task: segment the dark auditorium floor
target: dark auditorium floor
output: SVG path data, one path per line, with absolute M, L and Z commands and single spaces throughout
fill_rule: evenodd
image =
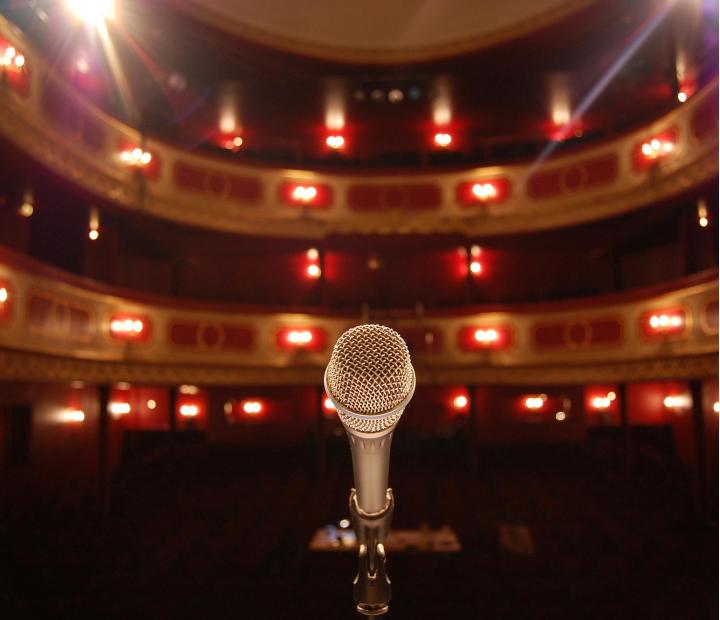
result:
M 306 546 L 315 528 L 347 516 L 347 494 L 351 479 L 349 452 L 341 437 L 328 454 L 326 475 L 318 475 L 312 450 L 289 451 L 278 448 L 262 452 L 190 442 L 164 442 L 128 452 L 113 476 L 111 507 L 105 521 L 99 519 L 94 485 L 78 486 L 32 506 L 0 505 L 0 618 L 296 618 L 329 619 L 356 618 L 350 594 L 355 558 L 347 553 L 309 553 Z M 394 525 L 400 528 L 453 526 L 464 548 L 456 557 L 392 553 L 388 564 L 395 594 L 388 620 L 411 619 L 601 618 L 700 619 L 717 617 L 717 525 L 694 515 L 686 475 L 662 442 L 652 442 L 636 452 L 629 478 L 617 437 L 597 437 L 579 446 L 485 449 L 474 477 L 470 472 L 462 442 L 412 442 L 399 435 L 395 440 L 391 477 L 397 500 Z M 498 543 L 498 524 L 521 525 L 530 529 L 536 554 L 514 556 Z

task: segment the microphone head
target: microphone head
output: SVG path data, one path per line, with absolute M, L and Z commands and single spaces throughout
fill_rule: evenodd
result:
M 366 324 L 354 327 L 342 334 L 335 345 L 325 375 L 325 384 L 329 396 L 336 406 L 342 423 L 349 429 L 364 433 L 378 433 L 392 427 L 399 419 L 415 388 L 415 375 L 407 345 L 399 334 L 390 328 L 379 325 Z

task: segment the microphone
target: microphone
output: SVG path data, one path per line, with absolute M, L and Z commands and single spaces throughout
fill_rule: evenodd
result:
M 393 432 L 415 389 L 415 375 L 407 346 L 400 335 L 388 327 L 377 325 L 361 325 L 344 332 L 335 344 L 324 378 L 325 388 L 347 433 L 351 449 L 355 486 L 350 495 L 350 508 L 358 538 L 359 548 L 359 571 L 354 583 L 354 592 L 358 611 L 366 615 L 380 615 L 387 612 L 390 598 L 390 583 L 385 572 L 385 557 L 384 542 L 388 532 L 394 503 L 392 491 L 388 486 L 390 451 Z

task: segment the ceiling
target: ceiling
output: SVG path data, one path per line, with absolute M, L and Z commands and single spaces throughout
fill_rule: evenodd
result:
M 78 27 L 58 0 L 4 4 L 2 10 L 77 90 L 117 118 L 153 136 L 192 150 L 201 150 L 248 163 L 309 168 L 379 168 L 466 167 L 536 158 L 558 134 L 557 107 L 565 118 L 582 104 L 583 111 L 564 135 L 559 150 L 602 140 L 651 122 L 677 105 L 676 59 L 681 48 L 697 88 L 717 74 L 717 5 L 709 1 L 625 0 L 515 0 L 505 3 L 476 0 L 409 0 L 352 2 L 272 0 L 262 2 L 211 0 L 117 0 L 117 18 L 107 26 L 128 92 L 125 98 L 96 34 Z M 336 107 L 341 109 L 345 149 L 334 153 L 326 145 Z M 438 150 L 432 140 L 436 131 L 451 132 L 452 147 Z M 224 147 L 234 135 L 242 135 L 242 149 L 232 150 Z M 232 129 L 224 131 L 221 120 L 226 109 L 231 110 Z M 76 69 L 79 57 L 85 59 L 88 70 L 80 75 Z M 391 101 L 391 91 L 400 91 L 402 100 Z M 131 101 L 135 110 L 129 110 L 123 100 Z
M 429 60 L 474 51 L 543 27 L 572 13 L 589 4 L 592 0 L 511 0 L 504 2 L 484 2 L 476 0 L 367 0 L 360 1 L 308 0 L 237 0 L 231 3 L 224 0 L 186 0 L 176 3 L 177 8 L 216 27 L 269 46 L 331 60 L 350 60 L 356 62 L 388 62 Z

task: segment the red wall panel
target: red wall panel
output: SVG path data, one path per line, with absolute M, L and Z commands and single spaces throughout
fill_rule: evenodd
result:
M 586 430 L 582 386 L 548 386 L 523 388 L 508 386 L 480 386 L 474 389 L 474 432 L 477 440 L 482 443 L 544 443 L 581 441 L 585 438 Z M 525 397 L 541 394 L 547 395 L 546 405 L 539 411 L 530 411 L 523 406 Z M 566 416 L 560 421 L 555 417 L 561 410 Z
M 281 445 L 302 443 L 316 430 L 320 413 L 320 395 L 317 386 L 290 386 L 280 387 L 270 386 L 256 387 L 241 386 L 209 388 L 208 393 L 208 441 L 218 443 L 235 443 L 247 445 Z M 249 399 L 262 402 L 262 412 L 257 415 L 247 415 L 237 411 L 237 404 Z

